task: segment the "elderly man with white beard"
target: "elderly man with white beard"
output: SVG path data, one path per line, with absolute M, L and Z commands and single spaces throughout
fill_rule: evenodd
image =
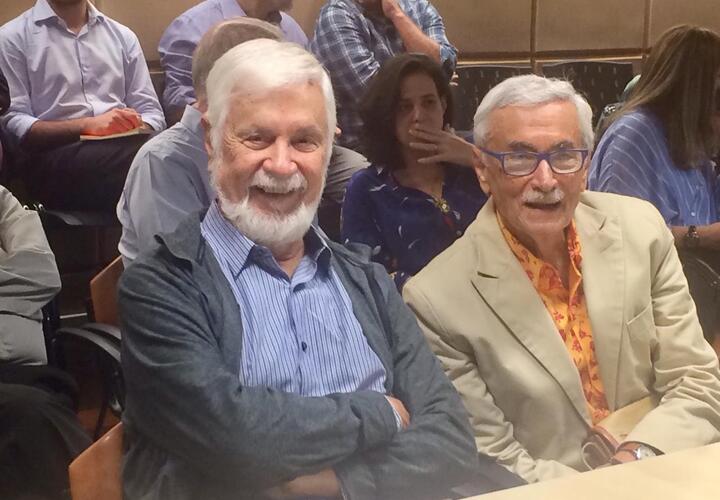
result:
M 124 493 L 126 498 L 160 499 L 329 498 L 434 498 L 478 472 L 478 460 L 466 413 L 386 272 L 363 256 L 327 240 L 311 223 L 321 194 L 335 127 L 335 105 L 329 78 L 315 58 L 297 45 L 269 40 L 255 40 L 233 48 L 216 62 L 207 81 L 208 110 L 203 119 L 212 180 L 218 196 L 206 213 L 190 217 L 171 234 L 157 236 L 159 247 L 139 256 L 122 277 L 119 292 L 123 334 L 123 370 L 126 380 Z

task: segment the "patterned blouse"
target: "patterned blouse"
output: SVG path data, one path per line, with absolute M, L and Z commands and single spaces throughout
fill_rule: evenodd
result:
M 393 273 L 396 285 L 400 291 L 406 280 L 419 271 L 463 234 L 487 199 L 480 186 L 472 168 L 450 165 L 446 166 L 441 200 L 437 200 L 423 191 L 400 185 L 388 169 L 372 165 L 354 174 L 348 185 L 342 212 L 342 241 L 364 243 L 374 249 L 373 259 L 385 266 L 389 273 Z
M 569 280 L 569 289 L 565 287 L 556 268 L 539 259 L 523 246 L 509 231 L 498 216 L 499 223 L 505 239 L 543 301 L 554 322 L 579 373 L 589 413 L 594 424 L 609 415 L 609 411 L 596 357 L 592 331 L 582 285 L 581 264 L 582 260 L 580 243 L 573 221 L 567 229 L 567 244 L 570 257 Z

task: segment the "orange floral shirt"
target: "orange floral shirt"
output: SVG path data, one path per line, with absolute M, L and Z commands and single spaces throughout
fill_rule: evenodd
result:
M 509 231 L 498 216 L 499 223 L 505 239 L 535 288 L 552 318 L 579 373 L 589 413 L 594 424 L 610 414 L 607 403 L 595 353 L 592 331 L 587 310 L 582 284 L 581 264 L 582 260 L 580 243 L 573 220 L 567 230 L 567 241 L 570 263 L 568 281 L 569 289 L 565 287 L 557 270 L 551 265 L 539 259 L 523 246 Z

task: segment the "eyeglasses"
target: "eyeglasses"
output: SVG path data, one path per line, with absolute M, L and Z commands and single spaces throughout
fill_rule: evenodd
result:
M 507 152 L 495 152 L 479 146 L 480 150 L 498 160 L 504 173 L 511 176 L 524 176 L 532 174 L 543 160 L 547 161 L 552 171 L 558 174 L 568 174 L 576 172 L 582 168 L 589 153 L 587 149 L 561 149 L 542 153 L 538 153 L 529 151 Z

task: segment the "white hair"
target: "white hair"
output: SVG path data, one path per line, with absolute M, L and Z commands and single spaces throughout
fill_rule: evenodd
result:
M 232 95 L 238 93 L 257 96 L 292 85 L 307 84 L 319 85 L 324 97 L 327 120 L 326 142 L 327 146 L 325 166 L 329 163 L 336 124 L 336 105 L 330 78 L 316 58 L 297 44 L 267 39 L 256 39 L 238 45 L 229 50 L 215 62 L 207 78 L 206 87 L 208 108 L 206 114 L 206 118 L 211 127 L 210 142 L 217 155 L 221 151 L 225 125 L 230 108 Z
M 578 123 L 584 147 L 591 151 L 594 144 L 594 135 L 592 125 L 592 109 L 584 97 L 576 91 L 570 82 L 564 80 L 547 78 L 532 74 L 528 74 L 508 78 L 491 89 L 482 100 L 474 116 L 474 140 L 476 145 L 482 145 L 487 140 L 489 129 L 489 118 L 493 110 L 509 106 L 535 106 L 557 101 L 571 101 L 575 106 L 577 111 Z

